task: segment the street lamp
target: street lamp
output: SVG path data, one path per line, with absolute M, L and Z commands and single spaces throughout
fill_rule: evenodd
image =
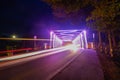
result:
M 34 36 L 34 50 L 36 50 L 36 42 L 37 36 Z
M 92 37 L 93 35 L 93 48 L 95 48 L 95 33 L 93 33 Z
M 9 53 L 9 55 L 13 55 L 13 50 L 14 50 L 14 48 L 15 47 L 14 44 L 11 46 L 12 52 L 11 53 Z M 12 37 L 14 39 L 16 38 L 16 35 L 14 34 L 14 35 L 12 35 Z M 14 43 L 14 42 L 13 43 Z
M 16 38 L 16 35 L 12 35 L 12 38 Z

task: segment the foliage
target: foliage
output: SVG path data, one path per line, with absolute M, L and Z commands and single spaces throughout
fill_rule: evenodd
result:
M 106 30 L 116 30 L 118 27 L 118 21 L 117 23 L 118 19 L 116 17 L 120 14 L 119 9 L 120 11 L 120 7 L 117 0 L 111 0 L 113 1 L 106 0 L 102 0 L 98 2 L 94 4 L 93 4 L 95 8 L 91 13 L 91 14 L 87 19 L 86 21 L 90 22 L 89 23 L 89 24 L 93 24 L 95 26 L 93 27 L 99 30 L 105 31 Z
M 68 17 L 72 15 L 70 14 L 76 14 L 81 9 L 85 7 L 89 7 L 91 6 L 93 7 L 93 11 L 92 9 L 90 16 L 89 14 L 89 18 L 88 16 L 86 20 L 87 21 L 89 26 L 94 29 L 98 31 L 99 33 L 99 39 L 101 42 L 100 37 L 100 32 L 103 31 L 108 33 L 108 37 L 110 49 L 110 53 L 112 56 L 112 40 L 115 41 L 114 39 L 114 35 L 113 32 L 118 29 L 119 29 L 120 23 L 119 16 L 120 18 L 120 1 L 118 0 L 43 0 L 46 2 L 52 7 L 53 11 L 55 16 L 62 17 L 60 16 L 64 17 Z M 111 41 L 111 34 L 113 35 Z
M 120 2 L 117 0 L 43 0 L 43 1 L 48 3 L 52 8 L 53 10 L 53 14 L 57 17 L 68 18 L 72 17 L 73 21 L 75 17 L 76 18 L 81 18 L 80 13 L 78 13 L 80 10 L 86 7 L 91 7 L 92 5 L 93 10 L 92 10 L 90 15 L 87 19 L 86 21 L 87 21 L 89 25 L 93 25 L 91 26 L 95 29 L 104 31 L 105 29 L 109 30 L 113 30 L 118 29 L 115 27 L 118 26 L 118 22 L 115 21 L 119 19 L 116 19 L 116 17 L 120 14 L 119 9 L 120 11 Z M 76 15 L 79 17 L 74 16 Z M 114 26 L 114 29 L 113 28 Z
M 48 3 L 52 8 L 55 16 L 60 17 L 67 17 L 74 13 L 78 12 L 80 9 L 88 5 L 91 1 L 92 0 L 42 0 Z

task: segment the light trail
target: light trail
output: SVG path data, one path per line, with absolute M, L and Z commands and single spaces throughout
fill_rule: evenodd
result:
M 72 45 L 68 45 L 70 46 L 66 47 L 74 53 L 77 51 L 78 51 L 78 50 L 80 46 L 81 45 L 77 45 L 73 44 Z
M 83 32 L 85 40 L 85 48 L 88 48 L 88 46 L 87 43 L 88 45 L 87 40 L 86 31 L 84 30 Z
M 10 57 L 0 58 L 0 62 L 5 61 L 18 59 L 32 56 L 36 55 L 41 54 L 43 55 L 42 53 L 46 53 L 44 55 L 49 55 L 54 53 L 51 53 L 51 51 L 54 51 L 59 50 L 57 51 L 61 50 L 59 51 L 69 50 L 71 48 L 69 46 L 65 46 L 63 47 L 62 47 L 51 49 L 40 51 L 33 52 L 19 55 L 11 56 Z M 48 54 L 48 52 L 49 52 L 49 53 Z
M 9 66 L 17 64 L 25 63 L 29 61 L 33 61 L 32 60 L 44 57 L 54 54 L 56 54 L 60 52 L 66 51 L 68 49 L 63 49 L 59 50 L 52 52 L 47 53 L 35 56 L 23 58 L 21 59 L 19 59 L 8 61 L 8 59 L 5 59 L 1 61 L 6 61 L 8 62 L 1 63 L 0 66 L 0 70 L 6 68 L 4 67 Z
M 0 38 L 0 40 L 34 40 L 38 41 L 36 40 L 41 41 L 50 41 L 50 39 L 40 39 L 28 38 Z

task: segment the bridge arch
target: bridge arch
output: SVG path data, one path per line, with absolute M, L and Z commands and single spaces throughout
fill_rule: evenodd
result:
M 50 32 L 50 44 L 51 48 L 54 48 L 62 46 L 66 44 L 73 43 L 71 44 L 79 45 L 81 49 L 82 48 L 87 48 L 88 47 L 87 44 L 88 46 L 87 41 L 86 31 L 84 30 L 54 30 Z

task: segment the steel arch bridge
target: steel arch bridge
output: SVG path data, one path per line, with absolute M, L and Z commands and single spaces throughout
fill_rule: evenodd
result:
M 73 44 L 81 46 L 79 47 L 82 48 L 87 48 L 88 47 L 87 40 L 86 31 L 84 30 L 54 30 L 50 32 L 50 44 L 51 48 L 54 48 L 62 46 L 69 44 Z

